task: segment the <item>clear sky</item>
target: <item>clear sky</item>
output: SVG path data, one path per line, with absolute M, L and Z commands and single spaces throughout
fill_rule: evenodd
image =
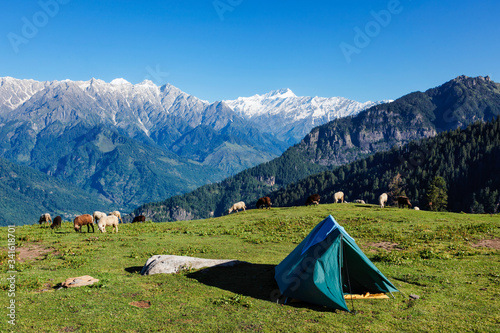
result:
M 93 77 L 109 82 L 115 78 L 123 78 L 134 84 L 149 79 L 158 84 L 170 83 L 188 93 L 211 102 L 263 93 L 280 88 L 291 88 L 298 96 L 341 96 L 361 101 L 397 98 L 410 92 L 434 87 L 462 74 L 470 76 L 487 75 L 500 83 L 500 0 L 467 1 L 463 0 L 364 0 L 326 1 L 218 0 L 122 0 L 118 1 L 94 0 L 24 0 L 20 1 L 2 1 L 0 5 L 0 76 L 40 80 L 88 80 Z

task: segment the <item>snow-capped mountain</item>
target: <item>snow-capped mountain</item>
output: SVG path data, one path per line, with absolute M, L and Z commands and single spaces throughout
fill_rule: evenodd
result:
M 188 94 L 169 84 L 160 87 L 147 80 L 138 84 L 132 84 L 123 79 L 116 79 L 108 83 L 97 79 L 85 81 L 59 81 L 41 82 L 0 77 L 0 156 L 16 163 L 28 166 L 89 191 L 94 191 L 110 203 L 129 208 L 191 190 L 208 182 L 217 181 L 244 169 L 277 157 L 287 147 L 284 143 L 252 126 L 223 102 L 209 103 Z
M 377 104 L 389 102 L 389 101 L 366 102 L 362 103 L 341 97 L 301 97 L 297 96 L 289 89 L 280 89 L 261 95 L 256 95 L 249 97 L 241 97 L 235 100 L 227 100 L 225 101 L 237 114 L 254 123 L 263 131 L 276 135 L 279 139 L 292 144 L 299 142 L 312 128 L 324 124 L 337 118 L 354 115 L 365 109 Z

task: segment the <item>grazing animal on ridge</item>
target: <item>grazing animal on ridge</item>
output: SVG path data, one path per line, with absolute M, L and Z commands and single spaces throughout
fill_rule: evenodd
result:
M 100 218 L 97 224 L 99 229 L 102 233 L 106 233 L 106 226 L 113 226 L 113 229 L 117 234 L 118 230 L 118 226 L 119 220 L 118 222 L 118 217 L 114 215 L 108 215 L 110 216 L 105 216 Z
M 109 213 L 108 212 L 108 216 L 113 215 L 117 217 L 122 224 L 123 222 L 123 221 L 121 217 L 121 215 L 119 211 L 114 211 Z
M 401 196 L 397 198 L 398 208 L 405 208 L 405 206 L 408 206 L 408 208 L 411 208 L 412 206 L 410 202 L 408 197 L 402 196 Z
M 313 204 L 318 205 L 320 200 L 320 195 L 318 194 L 315 194 L 311 195 L 306 199 L 305 206 L 311 205 Z
M 94 211 L 92 216 L 93 218 L 93 222 L 94 220 L 97 224 L 97 220 L 98 220 L 103 217 L 108 216 L 104 213 L 99 211 Z
M 344 193 L 341 191 L 334 193 L 335 204 L 336 202 L 337 204 L 340 199 L 341 203 L 344 203 Z
M 360 199 L 357 199 L 353 202 L 361 204 L 365 204 L 365 201 Z
M 145 217 L 144 215 L 138 215 L 140 216 L 135 216 L 133 220 L 132 219 L 132 223 L 139 222 L 144 222 L 146 218 Z
M 256 204 L 256 207 L 259 209 L 264 206 L 265 206 L 270 209 L 271 207 L 271 199 L 267 196 L 265 197 L 263 197 L 259 198 Z
M 383 193 L 379 196 L 379 200 L 380 208 L 384 208 L 387 203 L 388 199 L 388 197 L 387 193 Z
M 57 228 L 61 228 L 61 224 L 62 220 L 61 216 L 56 216 L 53 221 L 51 226 L 49 227 L 52 229 Z
M 238 212 L 240 210 L 238 209 L 243 209 L 244 212 L 246 208 L 246 207 L 245 203 L 242 201 L 235 203 L 229 208 L 228 213 L 229 214 L 234 211 Z
M 74 228 L 76 232 L 81 232 L 82 227 L 83 225 L 87 225 L 87 231 L 89 234 L 91 226 L 94 233 L 93 217 L 89 214 L 84 214 L 79 216 L 75 217 L 74 222 Z
M 39 219 L 39 224 L 46 223 L 48 226 L 51 222 L 52 224 L 52 220 L 51 217 L 49 213 L 44 213 L 46 214 L 42 214 Z

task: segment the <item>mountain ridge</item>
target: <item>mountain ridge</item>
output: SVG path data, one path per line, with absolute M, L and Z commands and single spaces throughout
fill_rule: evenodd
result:
M 192 192 L 159 202 L 144 205 L 134 210 L 135 214 L 145 214 L 155 221 L 171 221 L 175 215 L 173 212 L 183 211 L 183 217 L 200 218 L 210 217 L 212 212 L 216 216 L 224 214 L 229 203 L 244 200 L 249 206 L 261 196 L 268 194 L 315 173 L 333 169 L 341 165 L 355 161 L 379 151 L 387 151 L 394 147 L 400 147 L 411 142 L 435 136 L 438 133 L 480 120 L 489 121 L 500 114 L 500 85 L 484 77 L 470 78 L 464 76 L 449 81 L 439 86 L 423 92 L 412 92 L 390 103 L 376 105 L 353 116 L 340 118 L 315 128 L 299 143 L 289 148 L 278 158 L 246 170 L 216 184 L 206 185 Z

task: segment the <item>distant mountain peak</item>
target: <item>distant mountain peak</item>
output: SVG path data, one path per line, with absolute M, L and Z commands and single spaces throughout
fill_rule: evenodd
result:
M 122 78 L 117 78 L 113 80 L 109 83 L 112 85 L 130 85 L 131 83 L 126 80 Z
M 287 88 L 284 88 L 280 89 L 271 91 L 261 97 L 265 98 L 280 98 L 297 97 L 292 91 L 291 89 Z

